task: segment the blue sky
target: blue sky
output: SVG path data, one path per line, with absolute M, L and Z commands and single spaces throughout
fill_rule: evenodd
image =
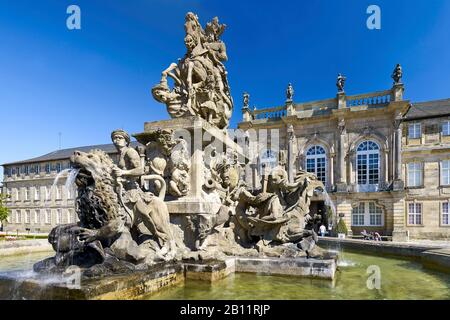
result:
M 396 63 L 403 65 L 407 99 L 419 101 L 450 97 L 450 0 L 398 1 L 365 0 L 307 1 L 130 0 L 70 0 L 9 1 L 0 0 L 0 104 L 3 134 L 0 163 L 35 157 L 59 148 L 58 132 L 62 134 L 62 148 L 110 142 L 109 133 L 120 126 L 132 133 L 142 132 L 144 121 L 154 121 L 168 118 L 165 106 L 154 101 L 149 89 L 159 81 L 161 71 L 184 54 L 184 17 L 187 11 L 197 12 L 202 25 L 217 15 L 228 27 L 222 38 L 227 46 L 229 60 L 226 65 L 235 106 L 232 127 L 241 119 L 242 91 L 250 92 L 250 104 L 260 108 L 284 104 L 286 83 L 293 82 L 296 102 L 334 97 L 336 91 L 335 82 L 337 73 L 342 72 L 347 76 L 346 93 L 353 94 L 388 89 L 392 83 L 390 75 Z M 67 7 L 76 3 L 81 9 L 81 30 L 66 29 Z M 371 3 L 381 7 L 381 30 L 368 30 L 366 9 Z

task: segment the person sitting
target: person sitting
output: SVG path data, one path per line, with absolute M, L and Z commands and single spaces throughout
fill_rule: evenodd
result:
M 361 233 L 361 236 L 362 234 L 364 240 L 372 240 L 373 238 L 373 236 L 371 234 L 367 233 L 368 232 L 364 229 Z
M 374 232 L 374 240 L 377 241 L 381 241 L 382 240 L 380 234 L 378 232 Z

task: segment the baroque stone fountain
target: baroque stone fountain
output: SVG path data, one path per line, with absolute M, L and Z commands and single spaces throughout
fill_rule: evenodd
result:
M 336 267 L 336 257 L 316 246 L 317 240 L 313 225 L 320 221 L 320 217 L 309 215 L 310 202 L 315 190 L 324 190 L 322 183 L 313 175 L 304 171 L 298 172 L 293 182 L 289 182 L 286 170 L 280 166 L 268 171 L 263 177 L 262 189 L 250 191 L 242 180 L 244 168 L 249 158 L 244 146 L 237 143 L 227 130 L 233 108 L 233 104 L 224 63 L 227 59 L 225 44 L 220 40 L 226 26 L 215 18 L 203 28 L 195 14 L 187 13 L 185 23 L 187 54 L 162 72 L 161 81 L 150 90 L 156 100 L 165 104 L 171 120 L 144 123 L 144 132 L 133 135 L 140 144 L 137 148 L 130 147 L 131 135 L 120 129 L 112 132 L 111 138 L 119 153 L 119 161 L 116 165 L 107 154 L 98 149 L 87 153 L 76 151 L 70 159 L 76 174 L 78 223 L 57 226 L 51 232 L 48 239 L 55 251 L 55 256 L 34 264 L 34 275 L 23 279 L 3 277 L 0 282 L 9 283 L 1 288 L 14 288 L 16 297 L 38 299 L 108 299 L 137 298 L 190 278 L 215 281 L 235 272 L 261 272 L 333 279 Z M 2 289 L 0 295 L 11 297 L 11 293 Z M 169 87 L 168 78 L 173 82 L 173 88 Z

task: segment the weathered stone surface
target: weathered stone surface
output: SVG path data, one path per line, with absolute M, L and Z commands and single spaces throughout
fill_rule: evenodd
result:
M 330 280 L 334 278 L 336 270 L 336 263 L 335 259 L 321 260 L 302 258 L 285 258 L 281 259 L 273 258 L 248 258 L 238 257 L 236 260 L 236 272 L 247 272 L 263 274 L 285 275 L 309 277 L 317 278 L 330 279 Z
M 184 281 L 183 267 L 179 264 L 167 264 L 156 266 L 149 270 L 145 271 L 138 271 L 122 275 L 110 276 L 98 279 L 92 279 L 82 278 L 79 287 L 74 285 L 70 286 L 63 282 L 54 283 L 49 282 L 48 278 L 18 278 L 17 275 L 5 275 L 0 278 L 0 299 L 55 300 L 87 300 L 136 299 L 145 295 L 156 292 L 166 287 L 181 283 Z

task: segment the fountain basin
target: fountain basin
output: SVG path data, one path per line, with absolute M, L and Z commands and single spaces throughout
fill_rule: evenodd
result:
M 81 279 L 78 287 L 66 281 L 57 281 L 53 282 L 36 274 L 22 278 L 15 273 L 0 275 L 0 299 L 17 299 L 46 300 L 50 299 L 89 300 L 139 299 L 175 285 L 181 284 L 187 279 L 200 280 L 211 283 L 223 279 L 236 272 L 240 272 L 273 275 L 285 275 L 333 280 L 336 272 L 336 256 L 323 260 L 302 258 L 271 258 L 233 257 L 223 260 L 197 261 L 186 261 L 178 263 L 168 263 L 155 266 L 148 270 L 113 276 L 103 278 Z

